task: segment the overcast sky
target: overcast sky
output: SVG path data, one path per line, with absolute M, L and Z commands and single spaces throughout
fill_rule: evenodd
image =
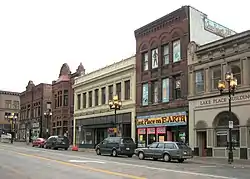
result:
M 134 30 L 150 22 L 167 14 L 184 5 L 190 5 L 207 14 L 208 18 L 217 22 L 238 32 L 250 29 L 249 20 L 247 14 L 249 10 L 247 1 L 239 0 L 235 2 L 212 0 L 208 1 L 192 0 L 180 0 L 176 1 L 158 0 L 128 0 L 124 1 L 114 0 L 52 0 L 0 0 L 0 90 L 24 91 L 29 80 L 33 80 L 35 84 L 43 83 L 50 83 L 58 78 L 59 72 L 62 64 L 67 62 L 72 72 L 76 70 L 77 66 L 82 62 L 87 72 L 89 72 L 133 55 L 135 52 L 135 45 Z

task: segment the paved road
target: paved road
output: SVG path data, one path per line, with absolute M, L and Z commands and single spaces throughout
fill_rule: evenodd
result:
M 97 156 L 92 153 L 82 152 L 63 151 L 57 150 L 59 151 L 50 150 L 7 144 L 0 144 L 0 179 L 72 179 L 83 179 L 119 179 L 123 178 L 138 179 L 163 179 L 167 178 L 176 179 L 234 179 L 249 179 L 249 168 L 233 167 L 216 165 L 209 165 L 203 166 L 196 164 L 187 162 L 182 164 L 176 163 L 167 163 L 159 161 L 153 161 L 147 160 L 141 161 L 135 158 L 131 158 L 103 156 Z

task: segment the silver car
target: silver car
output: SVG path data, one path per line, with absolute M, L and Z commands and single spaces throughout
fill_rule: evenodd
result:
M 169 162 L 172 160 L 176 160 L 181 163 L 185 161 L 183 160 L 189 159 L 193 157 L 191 148 L 186 145 L 185 143 L 179 142 L 154 142 L 149 146 L 145 148 L 138 148 L 135 150 L 135 154 L 142 160 L 145 158 L 153 158 L 154 160 L 163 159 L 164 161 Z

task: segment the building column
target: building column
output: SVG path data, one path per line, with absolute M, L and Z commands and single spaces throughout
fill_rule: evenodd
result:
M 86 108 L 90 107 L 89 106 L 89 94 L 90 93 L 86 92 Z
M 117 94 L 116 91 L 116 83 L 114 81 L 113 86 L 113 96 Z
M 131 138 L 136 142 L 138 141 L 135 141 L 136 137 L 135 134 L 136 136 L 136 130 L 138 129 L 135 128 L 136 126 L 135 122 L 136 112 L 134 107 L 131 113 Z
M 95 90 L 92 90 L 92 107 L 95 106 Z
M 108 104 L 109 98 L 109 88 L 108 84 L 105 88 L 106 93 L 105 98 L 106 96 L 105 103 L 106 104 Z
M 194 96 L 194 86 L 195 86 L 193 82 L 194 82 L 194 76 L 193 72 L 191 72 L 187 75 L 189 75 L 188 80 L 189 78 L 190 83 L 188 83 L 189 94 L 187 95 Z
M 239 140 L 240 144 L 240 159 L 248 159 L 248 150 L 247 141 L 248 131 L 247 127 L 243 126 L 244 127 L 240 127 L 240 142 Z
M 99 89 L 99 90 L 98 94 L 99 92 L 98 97 L 98 105 L 101 105 L 102 94 L 101 90 L 102 92 L 101 88 L 97 88 Z
M 209 68 L 207 68 L 203 71 L 205 71 L 205 93 L 207 93 L 211 91 L 211 78 L 209 72 Z

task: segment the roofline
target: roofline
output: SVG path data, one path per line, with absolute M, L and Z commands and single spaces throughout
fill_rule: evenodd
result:
M 22 93 L 9 91 L 0 90 L 0 94 L 11 95 L 16 96 L 20 96 L 21 94 Z

